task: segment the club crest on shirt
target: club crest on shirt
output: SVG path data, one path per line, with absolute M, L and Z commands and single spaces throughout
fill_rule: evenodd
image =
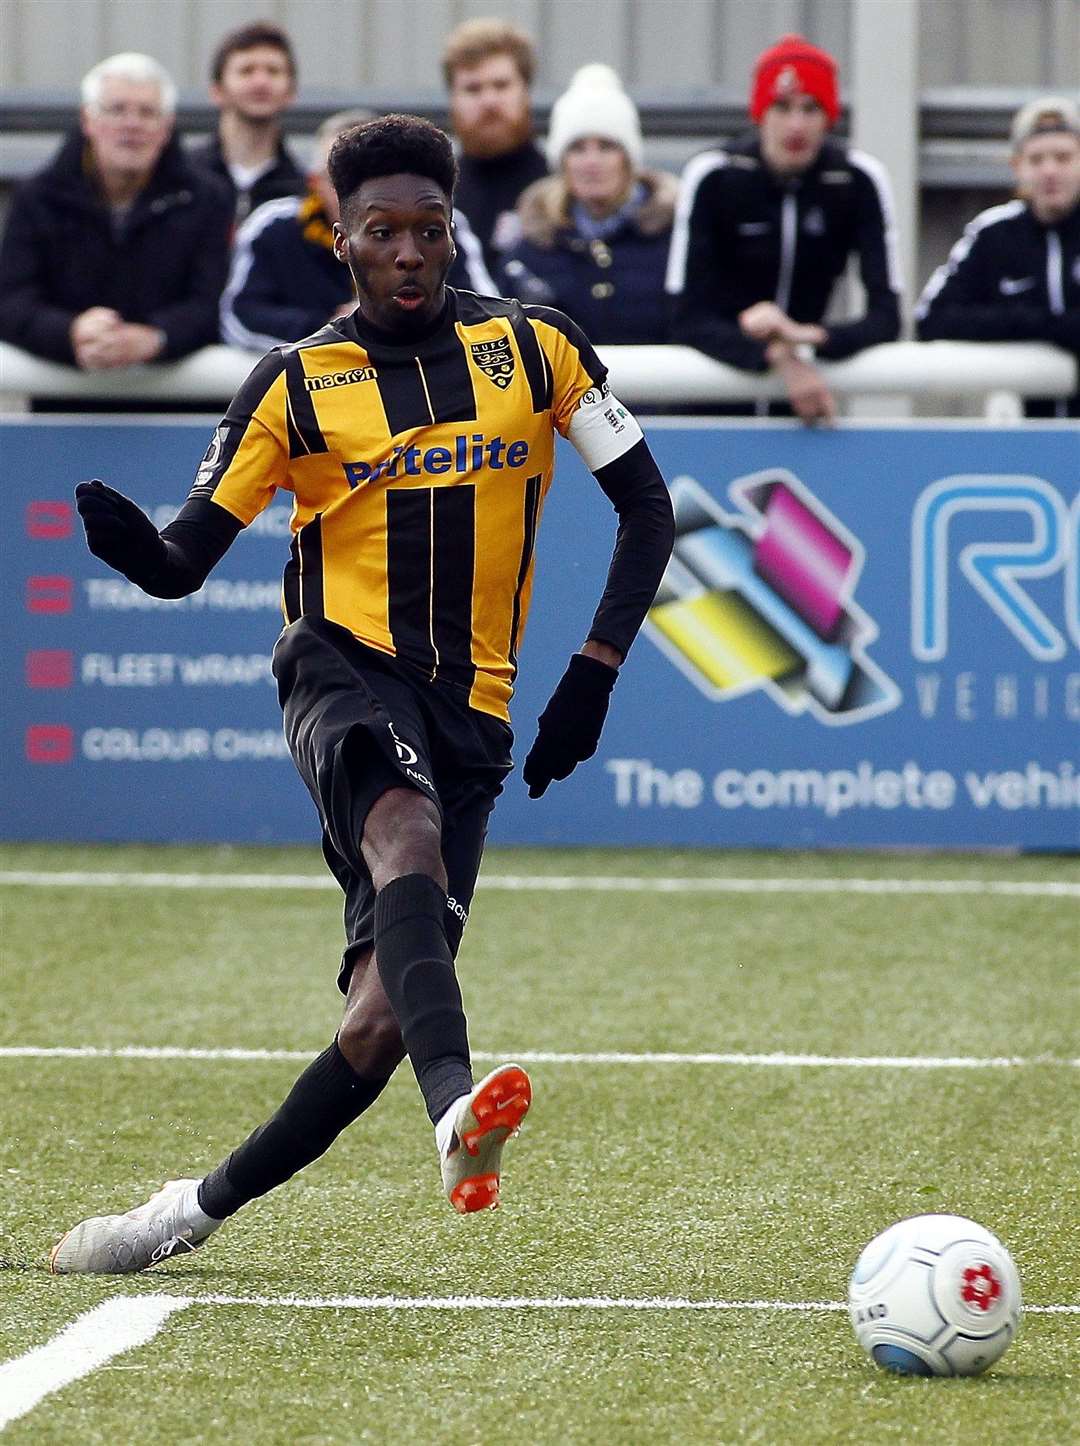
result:
M 498 388 L 505 390 L 511 383 L 515 368 L 515 360 L 508 336 L 493 340 L 476 342 L 470 345 L 473 362 Z

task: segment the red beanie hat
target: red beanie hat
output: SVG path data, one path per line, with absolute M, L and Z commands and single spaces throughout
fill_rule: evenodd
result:
M 757 59 L 753 76 L 749 110 L 754 121 L 759 123 L 767 107 L 778 99 L 797 91 L 805 92 L 817 101 L 825 112 L 831 127 L 839 117 L 839 100 L 836 63 L 832 56 L 797 34 L 787 34 Z

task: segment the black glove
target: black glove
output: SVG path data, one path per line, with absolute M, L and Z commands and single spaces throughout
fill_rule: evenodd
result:
M 537 737 L 525 760 L 522 775 L 531 799 L 541 797 L 551 781 L 567 778 L 577 764 L 592 756 L 597 747 L 609 705 L 610 694 L 618 675 L 617 669 L 584 654 L 575 653 L 538 721 Z
M 79 483 L 75 489 L 76 505 L 83 523 L 89 549 L 94 555 L 136 583 L 153 577 L 167 559 L 166 547 L 153 523 L 134 502 L 99 480 Z

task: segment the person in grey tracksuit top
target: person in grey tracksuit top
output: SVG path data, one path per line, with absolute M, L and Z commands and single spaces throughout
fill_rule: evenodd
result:
M 1018 198 L 983 211 L 970 222 L 945 263 L 931 276 L 916 307 L 917 333 L 921 340 L 952 339 L 983 341 L 1042 340 L 1067 350 L 1080 360 L 1080 106 L 1065 97 L 1043 97 L 1019 110 L 1012 125 L 1012 166 L 1017 179 Z M 1067 398 L 1027 398 L 1025 413 L 1033 417 L 1080 417 L 1080 391 Z

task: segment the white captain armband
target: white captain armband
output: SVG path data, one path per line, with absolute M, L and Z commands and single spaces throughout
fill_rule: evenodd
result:
M 643 434 L 634 416 L 610 392 L 605 383 L 585 391 L 571 419 L 567 435 L 588 468 L 594 473 L 621 456 L 642 440 Z

